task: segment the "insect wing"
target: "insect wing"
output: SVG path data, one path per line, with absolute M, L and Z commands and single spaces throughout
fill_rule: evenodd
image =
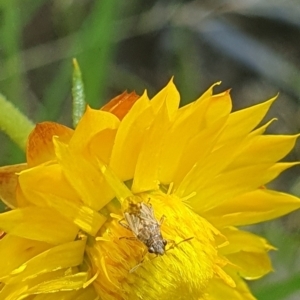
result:
M 140 223 L 140 219 L 136 215 L 132 214 L 126 212 L 125 214 L 124 212 L 124 216 L 128 224 L 128 225 L 134 234 L 135 235 L 137 236 L 139 233 Z
M 144 203 L 142 203 L 141 206 L 140 214 L 140 218 L 150 223 L 158 223 L 156 219 L 155 220 L 154 212 L 152 206 L 149 206 Z

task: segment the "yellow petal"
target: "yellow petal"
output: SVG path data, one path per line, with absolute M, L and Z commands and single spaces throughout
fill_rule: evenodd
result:
M 31 259 L 27 261 L 14 270 L 8 275 L 1 279 L 1 281 L 7 284 L 17 283 L 18 282 L 37 277 L 38 275 L 61 269 L 77 266 L 82 263 L 85 246 L 85 240 L 79 240 L 67 243 L 49 249 L 37 255 Z
M 212 134 L 211 138 L 208 138 L 208 149 L 205 144 L 200 145 L 200 149 L 205 148 L 204 152 L 205 156 L 200 156 L 198 160 L 196 160 L 194 165 L 189 164 L 190 170 L 179 184 L 176 193 L 181 197 L 187 196 L 201 187 L 209 185 L 213 188 L 218 183 L 215 183 L 214 178 L 219 176 L 219 174 L 227 172 L 235 168 L 241 167 L 235 163 L 243 152 L 247 151 L 253 144 L 258 139 L 257 135 L 261 133 L 265 130 L 266 126 L 264 126 L 252 132 L 249 136 L 234 139 L 224 144 L 220 145 L 218 140 L 215 139 L 219 137 L 219 132 L 223 132 L 226 128 L 221 128 L 217 135 Z M 283 156 L 282 152 L 286 153 L 294 141 L 286 141 L 283 146 L 278 145 L 277 157 Z M 245 167 L 251 167 L 254 163 L 258 165 L 259 161 L 253 155 L 248 158 L 248 164 L 241 164 Z M 271 165 L 272 160 L 264 159 Z M 198 149 L 194 148 L 194 152 L 197 153 Z M 245 179 L 249 177 L 241 176 Z M 262 163 L 266 163 L 265 162 L 262 158 Z M 272 158 L 276 158 L 274 154 Z
M 87 146 L 87 151 L 84 155 L 84 159 L 92 161 L 94 157 L 98 158 L 107 163 L 109 162 L 114 144 L 115 140 L 115 136 L 117 132 L 116 130 L 107 129 L 100 132 L 94 135 Z M 101 147 L 98 146 L 101 145 Z
M 207 109 L 208 104 L 210 103 L 211 99 L 213 96 L 213 88 L 216 86 L 221 84 L 221 82 L 216 82 L 218 83 L 215 83 L 211 86 L 197 99 L 193 102 L 189 103 L 189 104 L 182 107 L 178 110 L 184 117 L 185 113 L 190 114 L 191 114 L 191 111 L 196 110 L 198 110 L 199 116 L 200 120 L 201 119 L 205 116 Z M 199 105 L 202 108 L 200 109 L 199 110 Z
M 83 204 L 78 197 L 70 188 L 67 188 L 68 184 L 64 185 L 64 180 L 60 169 L 56 164 L 48 166 L 40 166 L 22 172 L 19 177 L 20 189 L 22 191 L 18 192 L 24 203 L 24 197 L 27 202 L 39 206 L 48 207 L 52 208 L 86 232 L 95 235 L 96 233 L 106 220 L 104 216 L 91 208 Z M 61 177 L 61 185 L 58 184 Z M 58 177 L 55 179 L 55 174 Z
M 47 294 L 41 294 L 37 295 L 32 299 L 35 300 L 75 300 L 73 299 L 80 300 L 100 300 L 92 286 L 90 286 L 86 288 L 73 291 L 65 291 L 53 293 L 54 292 Z
M 182 155 L 174 178 L 173 180 L 174 184 L 174 191 L 179 195 L 183 195 L 187 185 L 190 181 L 189 179 L 193 177 L 193 173 L 198 172 L 197 170 L 202 169 L 205 173 L 204 166 L 205 162 L 212 161 L 210 162 L 215 162 L 215 160 L 207 160 L 212 150 L 216 143 L 217 139 L 221 133 L 227 120 L 227 115 L 219 120 L 212 124 L 207 128 L 201 131 L 192 138 L 184 147 L 183 153 L 188 153 L 188 155 Z M 228 153 L 232 153 L 233 151 L 230 152 L 228 148 Z M 207 141 L 204 144 L 203 141 Z M 182 179 L 187 176 L 184 180 Z
M 148 97 L 145 92 L 137 101 L 121 122 L 115 138 L 115 143 L 113 148 L 109 165 L 119 177 L 123 181 L 133 178 L 136 165 L 141 148 L 142 142 L 145 135 L 146 128 L 150 125 L 153 119 L 154 115 L 152 107 L 150 105 Z
M 129 188 L 117 177 L 109 167 L 105 165 L 100 161 L 98 161 L 99 167 L 102 173 L 106 180 L 113 190 L 117 198 L 120 201 L 121 205 L 124 201 L 126 199 L 133 196 L 133 195 Z
M 259 189 L 254 191 L 241 195 L 233 199 L 228 199 L 219 205 L 204 213 L 204 215 L 210 222 L 218 227 L 228 226 L 226 225 L 240 226 L 249 224 L 253 224 L 269 220 L 282 216 L 290 212 L 300 208 L 300 199 L 294 196 L 287 194 L 275 191 L 263 189 Z
M 79 122 L 74 133 L 70 142 L 70 147 L 75 150 L 79 152 L 83 151 L 90 142 L 93 137 L 100 132 L 104 130 L 108 131 L 114 134 L 114 130 L 119 126 L 120 121 L 116 116 L 109 112 L 91 109 L 92 108 L 88 107 L 85 113 Z M 103 144 L 105 144 L 105 140 L 103 140 Z M 98 148 L 101 149 L 101 147 Z
M 240 138 L 238 137 L 243 137 L 247 134 L 254 128 L 258 125 L 268 111 L 273 102 L 276 100 L 277 96 L 267 101 L 233 113 L 229 116 L 227 127 L 220 139 L 220 143 L 233 139 Z
M 220 252 L 227 256 L 225 257 L 236 266 L 238 267 L 238 274 L 247 279 L 257 279 L 267 274 L 273 270 L 271 264 L 270 259 L 267 252 L 272 249 L 274 249 L 266 240 L 256 235 L 230 227 L 222 230 L 222 234 L 227 238 L 229 244 L 224 247 L 220 249 Z
M 229 115 L 231 108 L 231 100 L 228 93 L 224 93 L 211 98 L 205 102 L 204 100 L 199 102 L 199 109 L 201 106 L 201 110 L 190 110 L 190 115 L 186 110 L 184 115 L 179 111 L 171 127 L 165 134 L 163 146 L 161 153 L 159 171 L 159 178 L 162 183 L 169 183 L 174 181 L 175 172 L 180 173 L 177 169 L 180 161 L 183 157 L 189 157 L 189 159 L 197 157 L 197 160 L 200 160 L 199 156 L 204 152 L 207 153 L 207 149 L 212 149 L 207 145 L 203 145 L 203 140 L 199 143 L 200 139 L 204 138 L 209 133 L 213 135 L 209 137 L 208 141 L 215 141 L 214 136 L 215 135 L 219 134 Z M 197 141 L 197 146 L 199 146 L 193 155 L 192 149 L 185 149 L 191 143 L 195 146 L 195 138 Z M 199 112 L 203 113 L 206 109 L 206 114 L 203 118 L 199 117 Z M 190 164 L 185 163 L 185 167 L 190 166 Z M 184 155 L 184 153 L 191 153 L 191 155 Z M 181 173 L 183 167 L 181 164 Z M 211 131 L 212 127 L 215 131 Z M 216 123 L 218 126 L 216 129 Z
M 137 193 L 150 190 L 154 190 L 158 189 L 159 182 L 158 179 L 158 173 L 160 158 L 160 153 L 156 149 L 160 149 L 164 141 L 164 133 L 170 125 L 170 122 L 166 101 L 160 108 L 160 109 L 155 116 L 155 119 L 148 130 L 145 133 L 144 140 L 142 144 L 136 167 L 132 188 L 133 193 Z
M 36 125 L 35 129 L 32 132 L 29 137 L 27 145 L 27 161 L 29 168 L 45 162 L 51 160 L 55 159 L 54 147 L 52 140 L 53 136 L 58 136 L 62 142 L 68 142 L 73 134 L 73 130 L 60 124 L 52 122 L 44 122 Z
M 81 201 L 92 208 L 98 211 L 108 203 L 113 197 L 113 192 L 110 187 L 105 180 L 100 170 L 98 169 L 83 157 L 78 158 L 78 153 L 75 153 L 68 145 L 61 143 L 54 138 L 55 149 L 58 161 L 62 169 L 63 173 L 67 179 L 70 184 L 78 194 L 80 197 Z
M 13 300 L 18 299 L 24 299 L 31 295 L 52 293 L 60 291 L 64 291 L 75 290 L 79 289 L 83 287 L 84 283 L 87 279 L 87 273 L 83 272 L 72 274 L 64 274 L 68 272 L 64 270 L 59 270 L 53 272 L 39 275 L 39 278 L 28 279 L 22 282 L 14 282 L 7 285 L 0 291 L 0 296 L 4 298 Z M 73 295 L 76 296 L 76 293 Z
M 45 251 L 49 249 L 52 245 L 42 242 L 30 240 L 16 236 L 13 236 L 7 233 L 0 241 L 0 257 L 5 258 L 0 260 L 0 278 L 1 278 L 8 274 L 22 264 L 40 253 Z
M 166 86 L 158 93 L 151 99 L 151 105 L 154 110 L 155 113 L 158 113 L 161 109 L 164 104 L 169 117 L 170 118 L 172 118 L 176 113 L 178 109 L 180 100 L 180 96 L 178 91 L 174 83 L 173 82 L 173 77 Z
M 272 119 L 265 124 L 261 126 L 260 126 L 251 132 L 250 132 L 248 136 L 252 137 L 260 135 L 262 135 L 273 122 L 277 120 L 278 119 L 274 118 Z
M 80 204 L 82 203 L 77 203 L 73 201 L 69 201 L 63 198 L 57 196 L 53 194 L 47 194 L 47 195 L 39 193 L 35 193 L 35 194 L 41 202 L 47 203 L 48 206 L 53 208 L 59 212 L 70 221 L 74 222 L 74 223 L 85 232 L 89 233 L 91 235 L 95 236 L 98 231 L 105 222 L 106 222 L 107 218 L 101 214 L 87 206 Z
M 17 164 L 15 165 L 0 167 L 0 199 L 10 208 L 14 208 L 18 206 L 16 198 L 16 190 L 17 186 L 18 176 L 16 173 L 18 173 L 27 168 L 27 164 Z
M 217 94 L 215 100 L 213 97 L 213 88 L 221 83 L 214 83 L 203 95 L 201 95 L 198 99 L 191 103 L 178 109 L 176 116 L 175 122 L 179 123 L 180 122 L 187 122 L 191 124 L 191 130 L 197 132 L 207 127 L 218 119 L 227 114 L 228 108 L 228 101 L 224 101 L 224 97 L 221 97 L 222 101 L 218 101 L 219 97 Z M 224 111 L 220 114 L 222 115 L 214 114 L 212 107 L 215 106 L 219 108 L 224 105 L 227 107 Z M 231 103 L 229 106 L 231 107 Z
M 215 206 L 219 206 L 224 201 L 235 197 L 241 194 L 252 191 L 269 182 L 276 177 L 283 171 L 297 164 L 298 163 L 278 163 L 276 164 L 261 164 L 243 167 L 232 171 L 225 172 L 217 176 L 210 181 L 204 182 L 202 187 L 201 181 L 195 180 L 201 186 L 193 188 L 193 191 L 197 193 L 196 197 L 190 200 L 190 203 L 197 212 L 204 212 Z
M 61 276 L 57 276 L 57 278 L 50 279 L 41 281 L 39 284 L 35 285 L 31 288 L 28 290 L 27 295 L 43 293 L 50 293 L 59 291 L 63 291 L 74 290 L 82 288 L 85 282 L 87 281 L 88 275 L 86 272 L 77 272 L 79 273 L 68 275 L 66 275 L 62 274 Z M 39 279 L 43 279 L 42 275 Z M 30 285 L 30 280 L 29 283 Z
M 206 149 L 206 144 L 203 144 L 203 141 L 199 140 L 202 144 L 201 147 L 204 148 L 202 157 L 200 152 L 200 157 L 185 175 L 176 190 L 176 194 L 180 197 L 184 197 L 187 196 L 206 185 L 211 184 L 213 189 L 216 184 L 210 182 L 214 182 L 214 178 L 218 176 L 231 163 L 244 145 L 244 139 L 237 139 L 229 143 L 223 144 L 222 146 L 218 145 L 218 141 L 219 135 L 224 131 L 224 126 L 222 126 L 222 129 L 216 131 L 216 135 L 212 134 L 212 141 L 208 142 L 208 149 Z M 215 129 L 214 125 L 208 132 L 208 133 Z M 220 123 L 216 122 L 216 126 Z M 194 148 L 195 152 L 198 150 Z M 220 121 L 226 121 L 221 119 Z M 220 124 L 224 125 L 224 123 Z
M 230 114 L 232 107 L 232 103 L 230 95 L 230 91 L 229 90 L 222 93 L 218 94 L 212 96 L 205 117 L 207 127 L 208 126 L 212 123 L 216 122 L 219 119 Z
M 267 240 L 255 234 L 232 227 L 227 227 L 222 229 L 221 228 L 221 233 L 225 236 L 228 242 L 224 247 L 220 248 L 220 252 L 224 255 L 232 254 L 243 251 L 244 252 L 260 253 L 264 253 L 270 250 L 276 249 L 268 243 Z
M 0 228 L 7 233 L 18 236 L 34 240 L 42 241 L 51 244 L 58 244 L 74 240 L 78 232 L 79 228 L 69 221 L 64 218 L 57 212 L 51 209 L 32 206 L 27 208 L 17 209 L 4 213 L 0 214 Z
M 28 203 L 33 203 L 37 205 L 43 205 L 37 201 L 39 201 L 39 198 L 36 202 L 32 192 L 34 191 L 46 194 L 49 193 L 54 193 L 58 196 L 62 198 L 78 202 L 80 201 L 79 197 L 74 189 L 70 185 L 63 174 L 61 168 L 58 164 L 55 163 L 51 164 L 45 164 L 25 170 L 19 174 L 19 186 L 17 190 L 17 199 L 20 206 L 25 206 L 30 204 Z
M 232 169 L 245 165 L 251 165 L 255 157 L 255 163 L 261 163 L 276 162 L 281 159 L 289 153 L 295 145 L 295 143 L 299 135 L 290 136 L 278 135 L 265 135 L 263 136 L 259 136 L 253 139 L 253 141 L 241 152 L 239 154 L 230 165 L 229 168 Z
M 226 284 L 220 279 L 216 278 L 211 280 L 207 293 L 207 298 L 204 300 L 218 300 L 222 299 L 239 300 L 256 300 L 256 299 L 252 294 L 249 289 L 247 285 L 242 279 L 237 276 L 233 274 L 229 275 L 234 278 L 236 284 L 235 288 L 231 287 Z
M 226 257 L 235 265 L 239 268 L 238 272 L 240 276 L 246 279 L 250 280 L 258 279 L 267 274 L 273 271 L 271 263 L 270 258 L 267 253 L 263 253 L 247 252 L 242 251 L 237 253 L 227 255 Z

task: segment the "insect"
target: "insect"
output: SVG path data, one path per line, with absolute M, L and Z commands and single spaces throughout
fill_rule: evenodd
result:
M 128 239 L 136 239 L 142 242 L 146 246 L 149 253 L 156 254 L 156 257 L 160 255 L 161 256 L 165 254 L 165 252 L 173 248 L 179 244 L 185 241 L 191 240 L 194 237 L 185 239 L 176 244 L 174 241 L 170 241 L 172 245 L 169 249 L 166 250 L 167 240 L 163 238 L 161 231 L 161 226 L 164 220 L 165 216 L 162 216 L 159 221 L 155 218 L 154 211 L 151 204 L 142 202 L 135 203 L 129 200 L 128 205 L 128 209 L 124 213 L 124 218 L 127 223 L 122 222 L 120 219 L 119 224 L 125 228 L 133 232 L 134 237 L 122 237 Z M 140 263 L 129 271 L 132 273 L 135 269 L 141 265 L 144 259 Z
M 145 244 L 147 248 L 149 253 L 153 253 L 157 255 L 163 255 L 165 252 L 165 248 L 167 244 L 167 240 L 163 238 L 160 228 L 162 223 L 164 219 L 163 215 L 159 222 L 156 220 L 152 206 L 143 202 L 137 203 L 130 202 L 128 210 L 124 212 L 124 217 L 127 223 L 120 221 L 120 225 L 133 232 L 135 238 L 139 240 Z

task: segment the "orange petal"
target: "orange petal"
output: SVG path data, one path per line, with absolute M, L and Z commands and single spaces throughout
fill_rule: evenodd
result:
M 64 142 L 68 142 L 73 134 L 73 130 L 60 124 L 52 122 L 44 122 L 36 125 L 35 129 L 31 133 L 28 140 L 26 153 L 27 157 L 27 162 L 29 167 L 35 166 L 42 163 L 55 159 L 54 147 L 52 140 L 53 136 L 58 136 L 60 140 Z
M 15 173 L 21 172 L 21 171 L 26 169 L 27 168 L 27 164 L 18 164 L 16 165 L 15 165 L 0 167 L 0 197 L 3 202 L 10 208 L 14 208 L 18 206 L 17 204 L 16 195 L 16 191 L 18 179 L 18 175 Z
M 110 112 L 116 116 L 121 120 L 122 120 L 129 111 L 134 104 L 139 98 L 139 96 L 135 92 L 127 93 L 127 91 L 126 91 L 112 99 L 100 109 L 104 111 Z

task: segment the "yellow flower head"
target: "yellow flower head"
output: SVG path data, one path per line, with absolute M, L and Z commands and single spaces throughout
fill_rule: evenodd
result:
M 28 139 L 27 165 L 18 166 L 18 179 L 15 184 L 14 169 L 2 169 L 0 193 L 12 210 L 0 215 L 0 229 L 6 232 L 0 243 L 0 263 L 1 299 L 13 300 L 18 299 L 194 299 L 203 300 L 236 299 L 243 300 L 254 299 L 244 280 L 259 279 L 272 270 L 267 252 L 273 248 L 265 239 L 236 227 L 251 224 L 276 218 L 300 207 L 299 199 L 290 195 L 266 189 L 264 185 L 295 164 L 279 162 L 294 146 L 297 136 L 262 135 L 269 123 L 257 127 L 267 112 L 274 99 L 246 109 L 231 113 L 231 99 L 228 91 L 213 96 L 212 87 L 193 103 L 179 108 L 179 93 L 171 80 L 168 85 L 150 100 L 145 92 L 141 97 L 125 93 L 114 99 L 101 110 L 87 109 L 75 130 L 50 122 L 39 123 Z M 2 187 L 4 182 L 17 189 L 15 193 Z

